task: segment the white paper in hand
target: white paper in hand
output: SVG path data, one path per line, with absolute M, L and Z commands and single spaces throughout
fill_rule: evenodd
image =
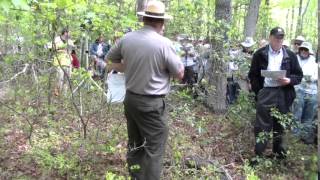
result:
M 280 78 L 284 78 L 286 75 L 286 70 L 280 70 L 276 71 L 268 70 L 261 70 L 261 76 L 268 78 L 272 78 L 272 79 L 276 80 Z
M 107 81 L 108 86 L 107 97 L 108 102 L 115 103 L 119 103 L 123 102 L 125 95 L 126 90 L 125 85 L 125 78 L 124 74 L 111 74 L 111 72 L 108 76 Z

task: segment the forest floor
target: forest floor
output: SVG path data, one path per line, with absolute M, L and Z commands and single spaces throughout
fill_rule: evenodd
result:
M 83 137 L 83 125 L 76 114 L 70 101 L 63 98 L 54 97 L 48 109 L 45 95 L 38 101 L 30 94 L 33 89 L 21 86 L 18 92 L 11 92 L 1 101 L 0 108 L 0 179 L 119 179 L 124 179 L 128 176 L 125 157 L 126 151 L 126 122 L 123 112 L 122 104 L 106 106 L 92 113 L 87 113 L 84 119 L 88 120 L 86 140 Z M 170 115 L 169 122 L 170 131 L 164 161 L 163 179 L 233 179 L 237 180 L 248 179 L 307 179 L 315 177 L 317 157 L 316 152 L 316 146 L 303 144 L 287 132 L 286 140 L 290 152 L 286 161 L 279 161 L 272 159 L 262 159 L 259 165 L 254 168 L 249 166 L 249 161 L 254 155 L 253 151 L 254 139 L 252 129 L 252 112 L 228 113 L 224 115 L 217 115 L 208 110 L 199 100 L 195 100 L 186 90 L 179 90 L 171 93 L 167 98 L 167 109 Z M 246 111 L 244 106 L 238 103 L 237 108 L 242 108 Z M 242 114 L 243 118 L 232 118 Z

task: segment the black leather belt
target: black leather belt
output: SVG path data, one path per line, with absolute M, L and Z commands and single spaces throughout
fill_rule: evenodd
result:
M 127 90 L 126 92 L 133 95 L 141 96 L 145 97 L 158 98 L 163 98 L 167 95 L 164 94 L 163 96 L 163 94 L 159 95 L 148 95 L 135 93 L 131 91 Z
M 276 86 L 272 87 L 265 87 L 263 88 L 276 89 L 281 88 L 283 86 Z

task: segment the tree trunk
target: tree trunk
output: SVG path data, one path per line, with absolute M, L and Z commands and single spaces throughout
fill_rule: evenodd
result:
M 302 29 L 301 23 L 302 25 L 302 8 L 303 0 L 300 0 L 299 3 L 299 11 L 297 24 L 296 29 L 296 36 L 301 35 L 302 31 L 301 27 Z
M 231 21 L 231 0 L 216 0 L 215 5 L 215 19 L 218 20 L 223 20 L 228 23 L 232 22 Z
M 302 35 L 303 31 L 303 27 L 305 20 L 304 22 L 304 17 L 307 10 L 309 6 L 310 2 L 310 0 L 308 0 L 307 4 L 302 13 L 301 16 L 300 31 L 302 32 L 300 32 Z
M 136 4 L 137 2 L 137 10 L 136 8 L 137 12 L 144 11 L 145 8 L 148 1 L 149 0 L 137 0 Z
M 319 35 L 320 31 L 320 0 L 318 0 L 318 40 L 317 57 L 317 61 L 319 65 L 320 51 L 320 33 Z M 320 153 L 320 141 L 319 134 L 320 134 L 319 130 L 320 124 L 319 120 L 320 114 L 320 109 L 319 102 L 320 104 L 320 99 L 319 90 L 318 93 L 318 124 L 317 122 L 318 128 L 317 126 L 318 130 L 318 137 L 317 135 L 318 139 L 318 156 Z M 318 64 L 318 79 L 320 79 L 320 68 Z M 320 162 L 318 159 L 318 174 L 320 171 Z M 318 91 L 320 88 L 320 83 L 318 83 Z
M 227 34 L 228 30 L 228 26 L 231 22 L 231 0 L 216 0 L 215 5 L 215 22 L 221 22 L 219 28 L 215 28 L 213 34 L 223 34 L 223 38 L 214 36 L 212 41 L 213 41 L 212 47 L 214 52 L 210 58 L 208 62 L 208 73 L 209 82 L 208 80 L 209 86 L 208 91 L 209 91 L 206 103 L 214 112 L 219 113 L 223 113 L 227 110 L 226 107 L 226 86 L 227 82 L 226 77 L 226 67 L 225 63 L 223 59 L 224 51 L 224 45 L 228 40 Z
M 316 57 L 317 55 L 316 59 L 317 57 L 317 61 L 319 64 L 320 52 L 320 0 L 318 0 L 318 42 L 317 53 Z M 320 75 L 320 70 L 319 73 Z M 319 97 L 320 99 L 320 96 L 318 96 Z M 318 84 L 320 84 L 319 82 Z M 319 115 L 318 117 L 320 117 Z
M 264 9 L 263 10 L 261 14 L 260 12 L 260 16 L 263 16 L 265 20 L 266 19 L 268 20 L 263 22 L 262 23 L 262 33 L 261 33 L 263 38 L 268 38 L 269 34 L 268 28 L 269 29 L 270 29 L 269 25 L 270 26 L 269 20 L 271 19 L 270 16 L 270 4 L 269 0 L 266 0 L 264 5 Z
M 287 34 L 290 30 L 289 29 L 289 18 L 286 18 L 286 24 L 285 31 Z M 289 17 L 290 11 L 289 7 L 287 11 L 286 17 Z
M 249 10 L 248 11 L 246 16 L 245 21 L 244 33 L 245 37 L 253 37 L 255 35 L 257 22 L 259 13 L 259 9 L 261 2 L 261 0 L 250 0 Z
M 295 7 L 293 4 L 291 12 L 291 19 L 290 32 L 289 30 L 290 34 L 290 37 L 293 38 L 294 34 L 293 35 L 294 29 L 293 28 L 295 27 L 293 27 L 295 15 Z
M 7 20 L 4 27 L 5 29 L 5 33 L 4 37 L 5 35 L 4 40 L 4 50 L 3 54 L 5 55 L 9 53 L 8 52 L 9 47 L 8 49 L 9 43 L 8 44 L 9 34 L 9 25 L 8 20 Z
M 144 11 L 146 7 L 148 0 L 137 0 L 136 3 L 136 8 L 137 6 L 136 11 L 139 12 Z M 139 17 L 139 21 L 142 21 L 142 17 Z

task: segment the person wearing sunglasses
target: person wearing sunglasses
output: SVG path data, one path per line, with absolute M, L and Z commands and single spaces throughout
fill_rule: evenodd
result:
M 315 120 L 314 118 L 317 112 L 318 105 L 317 102 L 317 88 L 318 72 L 318 68 L 317 64 L 313 55 L 314 54 L 311 43 L 307 42 L 303 42 L 299 48 L 298 53 L 298 60 L 301 67 L 303 71 L 303 78 L 301 84 L 295 86 L 295 90 L 297 95 L 297 97 L 294 102 L 293 109 L 294 115 L 298 125 L 298 127 L 293 130 L 293 133 L 301 139 L 304 143 L 309 144 L 313 144 L 315 137 L 314 129 L 315 131 Z
M 299 36 L 296 37 L 293 41 L 293 49 L 296 54 L 298 54 L 299 48 L 301 45 L 305 40 L 305 38 L 304 37 L 299 35 Z

